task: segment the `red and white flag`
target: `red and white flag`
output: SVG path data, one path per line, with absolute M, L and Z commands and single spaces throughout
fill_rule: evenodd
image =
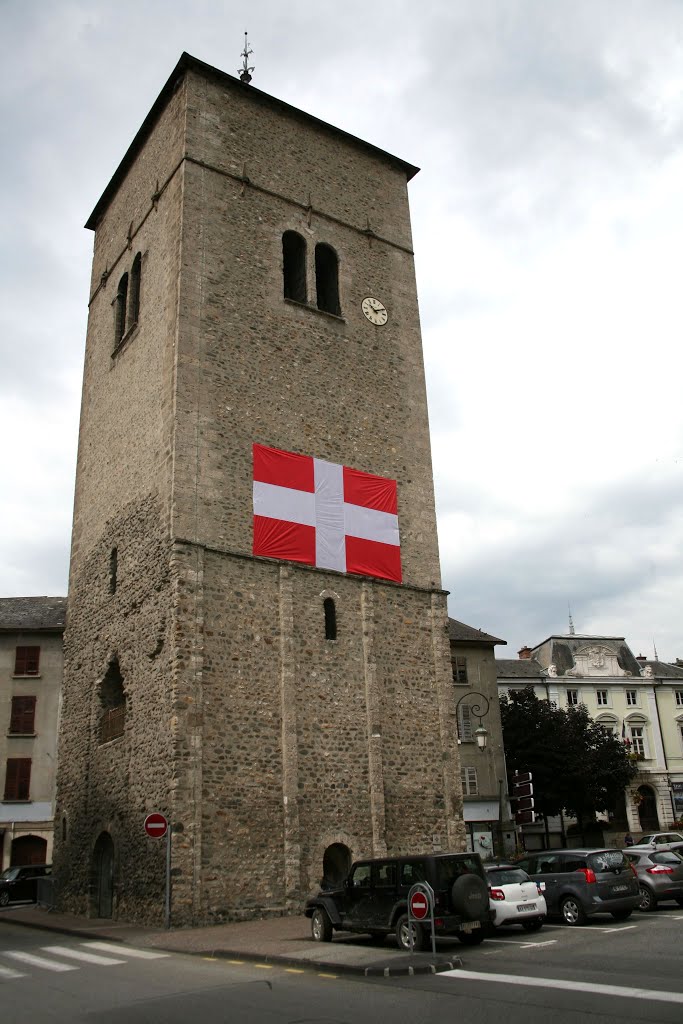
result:
M 402 582 L 396 481 L 310 457 L 254 444 L 253 455 L 254 554 L 282 560 L 293 561 L 348 573 L 372 576 Z

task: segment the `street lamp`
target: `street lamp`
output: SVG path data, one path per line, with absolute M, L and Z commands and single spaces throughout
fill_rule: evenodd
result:
M 482 705 L 478 702 L 469 704 L 470 711 L 478 719 L 479 724 L 474 732 L 474 736 L 479 750 L 483 751 L 487 745 L 488 732 L 484 726 L 482 720 L 489 712 L 490 703 L 487 697 L 481 693 L 474 691 L 468 691 L 459 698 L 455 705 L 456 717 L 458 721 L 458 731 L 460 734 L 460 725 L 458 717 L 458 709 L 461 702 L 467 698 L 476 697 L 481 698 L 485 705 L 485 709 L 482 712 Z

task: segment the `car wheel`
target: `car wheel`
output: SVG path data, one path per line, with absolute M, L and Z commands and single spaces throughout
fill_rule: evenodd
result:
M 630 909 L 626 909 L 622 910 L 616 911 L 611 912 L 612 918 L 617 921 L 623 921 L 628 920 L 631 916 L 633 911 Z
M 9 903 L 9 892 L 5 890 L 6 891 L 0 892 L 0 906 L 7 906 Z
M 313 912 L 311 919 L 311 932 L 313 940 L 317 942 L 327 942 L 331 941 L 333 929 L 329 917 L 324 909 L 320 908 L 316 908 Z
M 425 937 L 423 928 L 418 924 L 414 922 L 410 922 L 407 914 L 403 914 L 398 919 L 396 923 L 395 932 L 399 948 L 405 951 L 411 952 L 411 930 L 412 932 L 412 951 L 419 951 L 423 949 L 425 944 Z
M 525 931 L 529 932 L 533 932 L 537 931 L 541 929 L 543 925 L 543 920 L 539 920 L 525 921 L 522 922 L 522 926 Z
M 646 912 L 650 912 L 656 910 L 657 902 L 652 892 L 645 886 L 642 885 L 639 888 L 640 897 L 639 910 Z
M 482 929 L 472 932 L 458 932 L 457 936 L 460 942 L 466 945 L 473 946 L 481 944 L 486 937 Z
M 579 901 L 574 897 L 567 897 L 561 902 L 560 911 L 563 919 L 566 924 L 573 926 L 581 925 L 585 923 L 587 918 L 584 910 Z

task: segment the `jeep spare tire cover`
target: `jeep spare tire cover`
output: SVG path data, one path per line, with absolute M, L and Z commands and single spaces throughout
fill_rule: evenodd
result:
M 484 881 L 475 874 L 466 874 L 459 877 L 453 884 L 451 892 L 452 902 L 454 912 L 460 915 L 466 920 L 480 919 L 489 906 L 489 898 L 488 889 Z

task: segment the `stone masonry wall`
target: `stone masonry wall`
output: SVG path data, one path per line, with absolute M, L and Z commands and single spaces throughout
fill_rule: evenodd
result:
M 145 815 L 154 810 L 170 813 L 171 803 L 169 776 L 173 744 L 170 677 L 171 673 L 172 621 L 169 599 L 169 545 L 160 526 L 159 501 L 151 498 L 131 504 L 107 524 L 99 543 L 81 566 L 69 604 L 69 627 L 65 642 L 65 676 L 71 683 L 63 688 L 56 818 L 57 835 L 55 867 L 63 907 L 79 913 L 91 912 L 93 897 L 91 872 L 93 847 L 101 831 L 110 831 L 118 857 L 114 898 L 116 915 L 133 920 L 162 920 L 165 864 L 163 844 L 149 840 L 142 829 Z M 103 744 L 99 738 L 99 723 L 102 712 L 99 687 L 113 657 L 118 659 L 126 700 L 125 735 Z M 110 593 L 110 550 L 118 544 L 118 579 L 116 593 Z M 64 820 L 67 839 L 61 839 Z

